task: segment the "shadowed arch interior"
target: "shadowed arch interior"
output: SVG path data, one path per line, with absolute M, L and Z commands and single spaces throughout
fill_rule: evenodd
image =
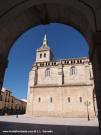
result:
M 80 31 L 85 37 L 87 41 L 91 46 L 92 44 L 92 36 L 91 31 L 92 33 L 92 28 L 91 28 L 89 23 L 84 14 L 77 9 L 73 7 L 69 6 L 66 6 L 62 5 L 62 6 L 58 4 L 44 4 L 40 5 L 34 6 L 24 11 L 19 15 L 16 16 L 10 20 L 10 23 L 6 24 L 6 25 L 2 31 L 1 41 L 0 41 L 2 46 L 1 49 L 1 55 L 3 52 L 3 55 L 8 56 L 10 49 L 17 38 L 24 32 L 28 29 L 35 26 L 42 24 L 46 24 L 54 22 L 57 23 L 61 23 L 65 24 L 70 25 Z
M 101 47 L 99 46 L 101 43 L 101 1 L 99 0 L 98 1 L 94 0 L 89 1 L 89 2 L 82 0 L 75 1 L 75 0 L 68 1 L 64 1 L 64 3 L 60 0 L 40 0 L 36 1 L 32 0 L 26 1 L 28 0 L 18 0 L 15 4 L 15 2 L 11 0 L 11 2 L 7 2 L 5 11 L 2 7 L 1 9 L 0 18 L 0 32 L 2 33 L 0 37 L 0 64 L 1 62 L 0 72 L 1 76 L 0 77 L 0 87 L 2 87 L 3 80 L 5 69 L 7 66 L 7 58 L 9 54 L 9 52 L 12 46 L 15 41 L 23 32 L 32 27 L 42 24 L 54 23 L 59 23 L 68 24 L 72 26 L 81 32 L 84 36 L 89 45 L 90 51 L 92 51 L 93 44 L 97 44 L 96 51 L 94 52 L 93 59 L 93 63 L 95 82 L 95 88 L 97 95 L 98 108 L 99 112 L 98 115 L 100 123 L 100 129 L 101 127 L 101 94 L 100 90 L 101 86 L 101 56 L 100 58 L 101 51 Z M 97 36 L 99 38 L 94 39 L 93 34 L 95 33 L 96 35 L 97 31 L 99 31 L 99 32 Z M 98 27 L 95 27 L 95 19 L 96 17 L 96 26 Z M 99 40 L 98 43 L 94 41 Z M 93 13 L 95 13 L 95 18 L 94 19 L 94 15 Z M 94 12 L 91 11 L 92 8 Z M 5 1 L 3 2 L 2 0 L 3 4 Z

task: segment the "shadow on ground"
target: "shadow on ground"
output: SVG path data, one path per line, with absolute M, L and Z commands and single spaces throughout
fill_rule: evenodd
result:
M 22 135 L 100 135 L 99 130 L 99 128 L 98 127 L 94 127 L 80 126 L 71 126 L 67 125 L 69 126 L 59 125 L 50 125 L 34 124 L 23 123 L 7 122 L 0 122 L 0 135 L 19 135 L 17 134 Z

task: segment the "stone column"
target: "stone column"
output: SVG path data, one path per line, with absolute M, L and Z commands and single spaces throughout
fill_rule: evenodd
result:
M 101 31 L 97 31 L 99 32 L 94 33 L 94 43 L 95 49 L 92 49 L 91 62 L 92 62 L 93 70 L 94 77 L 95 89 L 96 96 L 97 100 L 98 113 L 99 127 L 101 131 Z
M 1 96 L 1 91 L 3 83 L 5 71 L 7 67 L 8 63 L 8 62 L 7 58 L 1 55 L 0 56 L 0 94 Z

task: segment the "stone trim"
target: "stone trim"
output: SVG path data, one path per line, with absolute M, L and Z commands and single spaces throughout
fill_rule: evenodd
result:
M 78 64 L 86 64 L 84 63 L 90 64 L 90 62 L 88 58 L 79 58 L 77 59 L 74 58 L 70 59 L 65 59 L 57 61 L 52 61 L 42 62 L 38 62 L 37 61 L 36 66 L 40 67 L 53 66 L 57 66 L 61 64 L 63 65 L 67 65 Z
M 49 87 L 70 87 L 77 86 L 75 87 L 84 86 L 94 86 L 91 84 L 69 84 L 57 85 L 52 85 L 46 84 L 48 85 L 37 85 L 29 87 L 31 88 L 36 88 Z

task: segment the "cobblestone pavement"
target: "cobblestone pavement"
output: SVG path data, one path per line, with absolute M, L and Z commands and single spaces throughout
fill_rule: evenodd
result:
M 87 119 L 83 118 L 39 118 L 41 117 L 34 118 L 24 115 L 19 115 L 17 119 L 15 115 L 13 116 L 0 116 L 0 135 L 16 135 L 14 134 L 18 135 L 19 134 L 24 135 L 100 135 L 98 126 L 98 122 L 97 119 L 91 119 L 89 122 Z

